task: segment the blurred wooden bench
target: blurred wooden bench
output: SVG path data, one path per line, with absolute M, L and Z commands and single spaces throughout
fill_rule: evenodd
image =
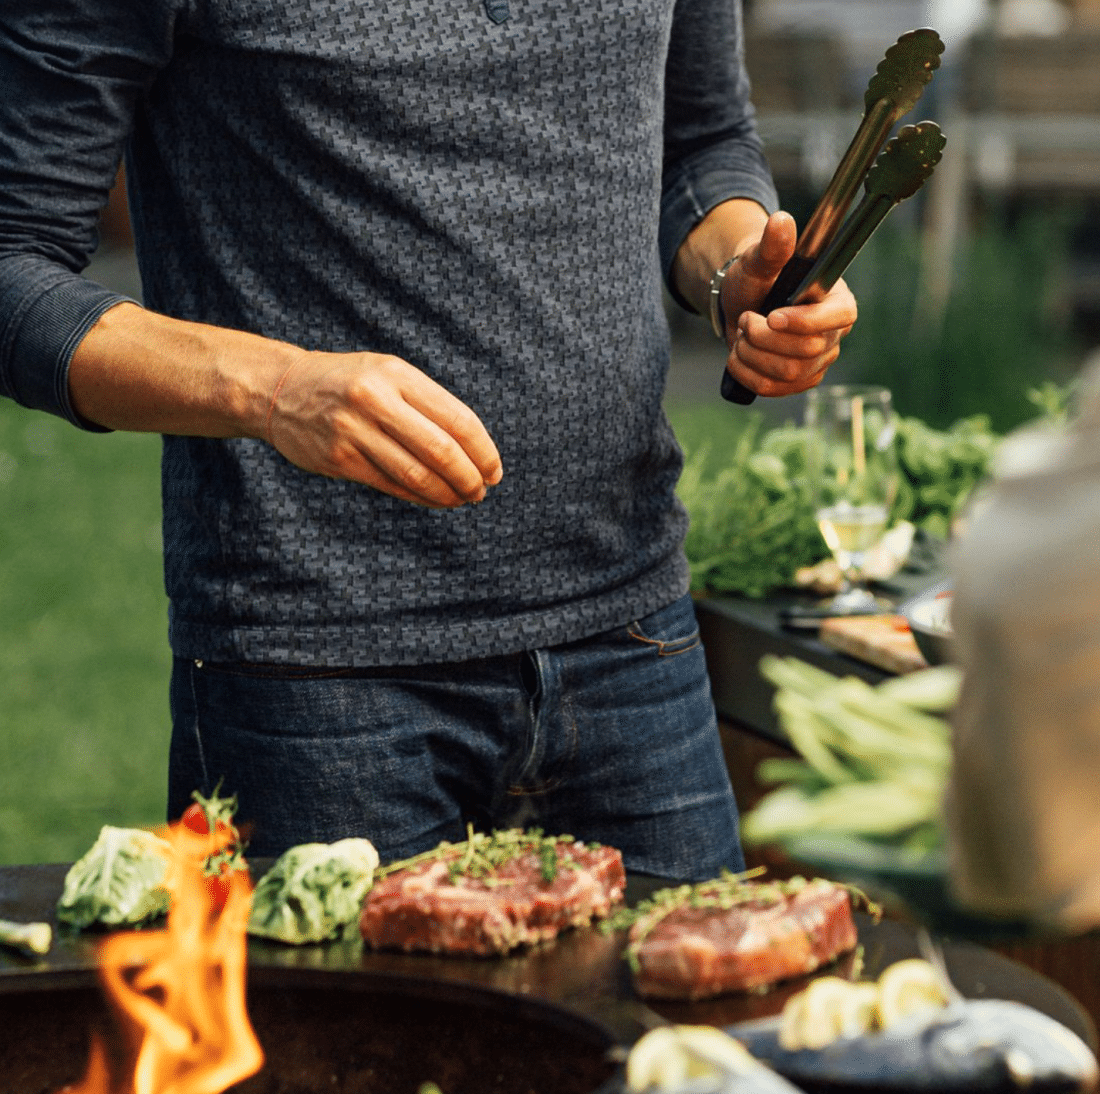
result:
M 960 107 L 965 115 L 970 178 L 980 187 L 1009 192 L 1100 194 L 1100 30 L 1077 30 L 1053 37 L 1010 38 L 983 36 L 971 41 L 961 66 Z

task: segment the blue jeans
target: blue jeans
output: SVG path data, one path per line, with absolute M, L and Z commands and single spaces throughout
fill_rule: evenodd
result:
M 179 817 L 197 787 L 208 793 L 222 779 L 224 792 L 239 795 L 238 822 L 251 828 L 250 853 L 272 856 L 297 843 L 366 835 L 386 862 L 428 849 L 444 839 L 462 840 L 469 821 L 479 830 L 519 826 L 605 843 L 621 849 L 628 869 L 671 879 L 699 880 L 715 876 L 721 868 L 743 869 L 736 809 L 719 739 L 705 661 L 689 596 L 672 605 L 628 626 L 563 646 L 462 663 L 378 669 L 322 669 L 176 659 L 172 680 L 173 732 L 170 764 L 169 817 Z

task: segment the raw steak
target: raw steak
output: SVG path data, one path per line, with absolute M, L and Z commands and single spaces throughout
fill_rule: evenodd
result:
M 637 959 L 635 984 L 640 995 L 661 998 L 695 1000 L 725 993 L 759 990 L 785 979 L 805 975 L 855 947 L 857 938 L 848 891 L 822 878 L 807 882 L 741 882 L 747 891 L 728 907 L 700 905 L 703 901 L 681 903 L 651 927 L 644 918 L 631 927 L 630 946 Z
M 363 938 L 370 947 L 441 953 L 491 955 L 549 940 L 566 928 L 584 925 L 607 915 L 624 894 L 625 873 L 620 852 L 607 846 L 590 846 L 577 842 L 557 842 L 551 850 L 556 859 L 552 880 L 546 880 L 547 850 L 526 850 L 479 877 L 464 872 L 452 877 L 455 857 L 432 860 L 385 875 L 368 894 L 359 920 Z

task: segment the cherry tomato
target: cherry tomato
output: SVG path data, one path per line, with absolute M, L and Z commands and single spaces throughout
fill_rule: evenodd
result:
M 219 834 L 235 834 L 231 819 L 236 809 L 236 798 L 220 798 L 216 790 L 208 799 L 195 792 L 195 799 L 182 814 L 181 823 L 192 832 L 201 835 L 210 834 L 209 817 L 215 817 L 215 831 Z
M 194 802 L 188 806 L 181 817 L 181 825 L 189 831 L 200 836 L 211 836 L 210 821 L 214 818 L 214 834 L 220 838 L 215 842 L 224 849 L 216 852 L 207 860 L 205 867 L 207 888 L 210 894 L 213 910 L 218 913 L 224 908 L 232 884 L 230 874 L 236 866 L 241 850 L 239 834 L 231 821 L 236 807 L 236 799 L 219 798 L 217 790 L 207 799 L 196 793 Z
M 200 803 L 195 802 L 187 807 L 181 818 L 181 823 L 192 832 L 202 835 L 209 833 L 209 826 L 205 810 Z
M 231 886 L 230 872 L 231 868 L 228 863 L 222 862 L 219 873 L 206 875 L 206 882 L 208 890 L 211 895 L 212 908 L 216 912 L 220 912 L 226 904 Z

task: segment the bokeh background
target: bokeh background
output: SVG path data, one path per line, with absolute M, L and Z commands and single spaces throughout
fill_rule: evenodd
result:
M 941 72 L 909 121 L 932 117 L 948 136 L 943 161 L 921 195 L 897 209 L 849 270 L 862 313 L 833 378 L 876 380 L 893 388 L 899 410 L 942 428 L 966 415 L 985 414 L 998 431 L 1008 431 L 1035 413 L 1027 392 L 1044 383 L 1069 385 L 1100 345 L 1100 0 L 753 0 L 746 4 L 748 62 L 763 134 L 786 207 L 803 223 L 860 121 L 865 84 L 888 45 L 909 28 L 934 25 L 948 43 Z M 150 825 L 162 821 L 168 732 L 166 614 L 160 562 L 159 437 L 133 434 L 90 435 L 0 400 L 0 864 L 70 860 L 90 846 L 101 824 Z M 735 409 L 717 396 L 724 355 L 705 322 L 668 305 L 675 350 L 665 406 L 686 450 L 711 445 L 715 460 L 754 416 L 798 418 L 798 399 Z M 86 275 L 139 298 L 122 181 L 104 212 L 100 247 Z

